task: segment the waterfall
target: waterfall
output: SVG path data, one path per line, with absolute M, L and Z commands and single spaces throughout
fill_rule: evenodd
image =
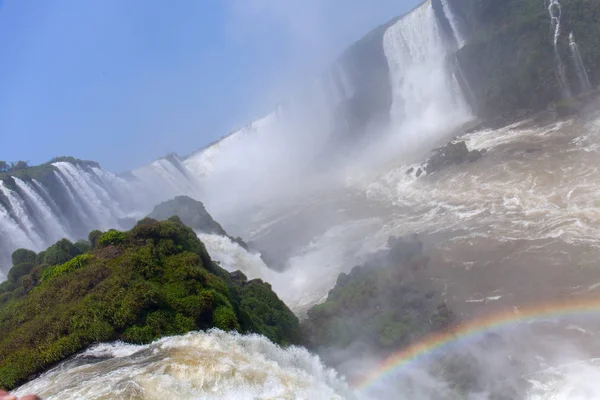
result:
M 461 48 L 466 44 L 466 40 L 463 34 L 459 24 L 455 15 L 452 11 L 450 6 L 447 0 L 440 0 L 445 14 L 449 22 L 455 38 L 459 49 Z
M 59 162 L 52 164 L 57 170 L 59 174 L 75 189 L 76 193 L 82 197 L 84 203 L 88 208 L 92 220 L 96 222 L 95 229 L 100 229 L 104 230 L 117 227 L 119 224 L 118 219 L 122 214 L 117 203 L 108 196 L 105 190 L 101 188 L 94 182 L 90 178 L 84 171 L 70 163 L 66 162 Z
M 390 85 L 392 89 L 393 99 L 391 110 L 391 120 L 394 131 L 399 131 L 404 135 L 413 135 L 413 142 L 419 142 L 441 130 L 447 131 L 470 118 L 470 112 L 453 71 L 447 66 L 446 57 L 449 52 L 442 30 L 437 21 L 431 2 L 427 1 L 418 8 L 398 21 L 384 33 L 384 51 L 388 61 L 390 73 Z
M 64 238 L 69 236 L 65 230 L 60 220 L 54 213 L 51 208 L 35 190 L 31 185 L 13 176 L 15 183 L 28 200 L 42 225 L 46 234 L 44 238 L 46 243 L 47 241 L 53 242 L 59 239 Z
M 572 31 L 569 36 L 569 43 L 576 71 L 579 79 L 582 92 L 587 92 L 592 90 L 592 86 L 579 51 L 578 45 L 576 44 L 574 34 Z
M 81 201 L 77 199 L 71 187 L 59 173 L 55 171 L 54 174 L 57 179 L 61 185 L 64 189 L 69 199 L 71 204 L 75 209 L 76 214 L 77 214 L 82 222 L 85 221 L 89 227 L 94 224 L 91 219 L 90 215 L 83 209 Z
M 31 243 L 33 244 L 36 249 L 41 247 L 43 245 L 43 241 L 37 232 L 35 224 L 31 219 L 28 213 L 24 202 L 17 193 L 6 187 L 4 181 L 0 181 L 0 192 L 5 196 L 9 203 L 15 220 L 29 238 Z
M 565 98 L 571 97 L 571 92 L 567 78 L 564 64 L 558 48 L 558 42 L 561 32 L 561 27 L 562 7 L 558 0 L 547 0 L 547 7 L 551 21 L 551 25 L 554 29 L 554 37 L 553 42 L 555 57 L 555 63 L 557 76 L 562 96 Z
M 18 248 L 35 248 L 36 245 L 24 230 L 9 213 L 7 209 L 0 203 L 0 238 L 3 238 L 0 242 L 0 282 L 3 277 L 3 273 L 7 272 L 11 265 L 10 256 L 13 251 Z

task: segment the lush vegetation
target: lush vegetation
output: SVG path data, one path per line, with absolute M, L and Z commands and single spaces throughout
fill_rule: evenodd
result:
M 422 243 L 415 237 L 407 238 L 390 238 L 390 248 L 387 254 L 355 268 L 348 274 L 341 273 L 334 288 L 329 293 L 327 301 L 308 310 L 308 320 L 302 325 L 310 347 L 318 349 L 325 357 L 330 349 L 341 349 L 358 344 L 372 350 L 388 352 L 406 345 L 434 331 L 445 329 L 454 321 L 455 317 L 451 310 L 433 292 L 421 287 L 422 282 L 428 281 L 419 275 L 427 267 L 428 259 L 421 254 Z
M 469 32 L 470 41 L 456 55 L 461 69 L 470 83 L 470 88 L 475 98 L 473 102 L 481 116 L 502 121 L 515 119 L 543 109 L 551 103 L 561 100 L 561 93 L 557 78 L 555 54 L 553 44 L 554 31 L 550 24 L 550 18 L 544 2 L 539 0 L 452 0 L 451 4 Z M 568 44 L 569 33 L 574 31 L 586 69 L 595 88 L 600 82 L 600 2 L 587 0 L 573 0 L 562 4 L 561 33 L 558 48 L 566 69 L 572 91 L 576 94 L 580 90 Z
M 0 387 L 12 388 L 39 372 L 94 343 L 120 339 L 134 343 L 147 343 L 161 336 L 179 334 L 194 330 L 216 327 L 221 329 L 260 333 L 280 344 L 297 342 L 298 320 L 265 282 L 257 280 L 249 281 L 239 272 L 230 274 L 214 263 L 192 230 L 174 217 L 162 223 L 152 219 L 141 220 L 130 232 L 91 232 L 89 241 L 78 246 L 64 239 L 37 255 L 24 249 L 16 251 L 13 258 L 17 263 L 9 273 L 10 279 L 0 286 Z

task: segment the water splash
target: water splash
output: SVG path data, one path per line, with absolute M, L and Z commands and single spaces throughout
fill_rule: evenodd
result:
M 98 345 L 71 360 L 64 363 L 17 390 L 16 395 L 21 396 L 27 393 L 37 393 L 46 400 L 93 399 L 162 399 L 166 398 L 189 399 L 318 399 L 330 400 L 357 399 L 346 383 L 332 370 L 325 367 L 318 358 L 302 348 L 292 346 L 284 349 L 257 335 L 242 335 L 213 330 L 206 332 L 191 333 L 184 336 L 165 338 L 147 346 L 137 346 L 120 343 Z
M 592 86 L 589 79 L 587 72 L 580 54 L 578 46 L 575 40 L 574 32 L 571 32 L 569 36 L 569 44 L 571 51 L 576 70 L 580 83 L 582 92 L 587 92 L 592 90 Z

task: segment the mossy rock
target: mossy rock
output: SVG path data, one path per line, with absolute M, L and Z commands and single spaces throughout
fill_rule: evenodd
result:
M 13 274 L 18 280 L 0 284 L 0 387 L 11 389 L 24 382 L 32 375 L 41 372 L 94 343 L 118 340 L 134 343 L 147 343 L 166 335 L 173 335 L 216 327 L 221 329 L 262 334 L 279 344 L 298 343 L 298 320 L 265 282 L 230 278 L 230 274 L 212 261 L 204 246 L 191 229 L 182 224 L 177 217 L 162 222 L 150 219 L 143 220 L 128 232 L 109 231 L 100 236 L 95 234 L 98 246 L 82 254 L 69 241 L 60 241 L 47 250 L 41 264 L 20 264 Z M 62 256 L 63 263 L 53 263 Z

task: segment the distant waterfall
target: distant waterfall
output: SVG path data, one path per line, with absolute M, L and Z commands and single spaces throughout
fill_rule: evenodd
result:
M 388 60 L 393 98 L 391 113 L 392 126 L 395 131 L 402 131 L 402 135 L 418 135 L 415 140 L 422 141 L 437 132 L 446 132 L 470 118 L 470 113 L 462 91 L 454 73 L 449 67 L 446 57 L 450 51 L 443 36 L 443 32 L 437 21 L 431 2 L 428 1 L 398 21 L 384 33 L 384 51 Z M 460 44 L 465 39 L 456 38 Z
M 575 65 L 575 69 L 579 79 L 582 92 L 587 92 L 592 90 L 592 86 L 589 79 L 587 72 L 580 54 L 578 46 L 575 41 L 574 33 L 572 31 L 569 36 L 569 43 L 573 59 Z
M 24 201 L 19 196 L 17 193 L 7 188 L 4 182 L 0 180 L 0 191 L 8 201 L 13 213 L 13 217 L 21 228 L 25 234 L 36 247 L 42 244 L 43 240 L 39 235 L 32 219 L 27 212 Z
M 561 27 L 562 7 L 558 0 L 545 0 L 550 17 L 552 26 L 554 29 L 554 39 L 553 41 L 555 57 L 556 71 L 562 96 L 565 98 L 571 97 L 572 95 L 568 81 L 564 64 L 558 48 L 558 42 L 561 32 Z
M 49 169 L 41 178 L 35 179 L 24 174 L 0 179 L 0 282 L 10 267 L 10 254 L 19 246 L 39 252 L 63 237 L 74 241 L 85 238 L 91 230 L 124 229 L 134 220 L 143 217 L 156 205 L 162 201 L 184 194 L 200 199 L 196 195 L 199 186 L 192 174 L 175 155 L 157 161 L 144 169 L 145 173 L 139 173 L 139 178 L 132 176 L 126 178 L 107 172 L 92 164 L 80 164 L 64 161 L 44 165 L 39 167 Z
M 39 220 L 46 234 L 46 237 L 59 239 L 68 236 L 68 234 L 64 228 L 60 219 L 54 213 L 51 208 L 35 190 L 31 185 L 16 177 L 12 179 L 32 206 L 34 213 L 36 213 Z

